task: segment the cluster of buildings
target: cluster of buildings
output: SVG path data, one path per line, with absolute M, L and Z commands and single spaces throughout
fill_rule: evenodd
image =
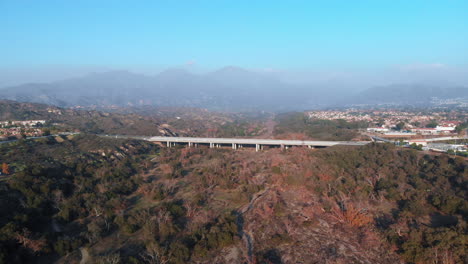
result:
M 345 110 L 310 111 L 305 113 L 308 117 L 312 119 L 335 120 L 341 119 L 352 122 L 353 121 L 365 121 L 371 124 L 379 124 L 378 127 L 392 127 L 401 122 L 416 127 L 420 124 L 425 124 L 435 120 L 436 121 L 441 124 L 444 122 L 450 122 L 453 120 L 457 120 L 461 115 L 468 119 L 468 113 L 454 111 L 450 112 L 438 111 L 413 111 L 391 110 L 372 110 L 350 109 Z
M 42 136 L 43 134 L 43 130 L 39 128 L 25 128 L 13 127 L 11 128 L 0 128 L 0 140 L 4 140 L 9 138 L 12 137 L 22 137 L 24 136 L 29 137 L 33 137 Z
M 422 140 L 410 140 L 407 142 L 407 146 L 411 146 L 414 145 L 418 146 L 421 150 L 445 153 L 468 157 L 468 145 L 466 144 L 462 144 L 463 142 L 448 143 L 426 142 Z
M 350 110 L 346 110 L 340 111 L 334 110 L 336 111 L 314 111 L 306 112 L 306 115 L 311 119 L 334 120 L 340 120 L 338 119 L 345 120 L 350 122 L 363 121 L 372 122 L 373 120 L 372 116 L 368 113 L 363 111 Z
M 41 127 L 46 124 L 46 120 L 24 120 L 22 121 L 0 121 L 0 140 L 4 140 L 13 137 L 35 137 L 43 135 L 43 131 Z
M 401 136 L 432 135 L 447 135 L 455 132 L 457 126 L 468 119 L 468 112 L 459 110 L 447 111 L 434 110 L 432 111 L 407 111 L 387 109 L 369 110 L 351 109 L 346 110 L 312 111 L 304 113 L 311 119 L 334 120 L 344 120 L 350 122 L 355 122 L 359 121 L 368 123 L 370 127 L 367 130 L 367 132 L 378 133 L 394 137 Z
M 1 128 L 12 127 L 36 127 L 43 126 L 46 122 L 46 120 L 24 120 L 22 121 L 0 121 L 0 126 Z
M 468 107 L 468 99 L 463 97 L 447 99 L 441 99 L 436 97 L 432 97 L 434 98 L 431 98 L 431 104 L 441 106 L 451 106 L 464 107 Z
M 442 122 L 434 127 L 416 127 L 410 124 L 405 124 L 405 129 L 401 131 L 397 131 L 392 127 L 381 126 L 379 127 L 371 127 L 367 128 L 367 132 L 378 133 L 385 135 L 392 136 L 402 136 L 425 135 L 447 135 L 455 132 L 457 126 L 462 122 L 456 121 L 445 121 L 447 122 Z
M 446 124 L 438 125 L 434 128 L 412 128 L 411 131 L 422 135 L 440 135 L 454 133 L 456 129 L 456 126 L 461 122 L 458 122 L 458 124 L 450 123 L 452 124 Z
M 60 115 L 62 115 L 62 111 L 61 110 L 57 108 L 49 107 L 48 109 L 47 107 L 47 112 L 50 113 Z
M 427 144 L 423 146 L 423 150 L 429 150 L 439 152 L 464 152 L 468 151 L 468 149 L 466 145 L 460 144 L 455 144 L 437 143 L 427 143 Z

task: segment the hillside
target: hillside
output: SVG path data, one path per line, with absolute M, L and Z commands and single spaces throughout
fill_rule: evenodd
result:
M 334 120 L 312 119 L 303 113 L 298 112 L 278 114 L 275 118 L 276 124 L 273 131 L 276 138 L 284 138 L 299 139 L 303 140 L 307 139 L 312 140 L 328 140 L 347 141 L 359 139 L 364 140 L 368 140 L 366 138 L 362 139 L 358 131 L 359 128 L 364 128 L 368 126 L 368 122 L 350 122 L 343 120 Z
M 0 120 L 47 120 L 49 124 L 54 130 L 61 131 L 67 130 L 91 133 L 121 134 L 134 135 L 165 135 L 172 136 L 177 134 L 177 132 L 173 132 L 170 126 L 164 123 L 163 119 L 153 116 L 143 116 L 132 113 L 113 113 L 91 110 L 78 110 L 63 108 L 41 104 L 31 103 L 25 103 L 6 100 L 0 100 Z
M 57 114 L 52 111 L 60 111 L 60 109 L 56 107 L 52 107 L 44 104 L 32 103 L 17 102 L 8 100 L 0 100 L 0 120 L 35 120 L 50 119 Z
M 98 134 L 147 135 L 147 136 L 156 135 L 172 136 L 179 135 L 189 136 L 222 137 L 257 136 L 265 132 L 264 123 L 272 114 L 214 112 L 199 108 L 169 107 L 155 107 L 151 106 L 135 107 L 120 107 L 102 108 L 98 110 L 81 110 L 65 108 L 35 103 L 28 103 L 5 100 L 0 100 L 0 121 L 19 120 L 47 120 L 54 131 L 77 131 Z
M 325 259 L 337 263 L 417 263 L 449 260 L 459 264 L 465 261 L 467 208 L 466 200 L 467 164 L 465 160 L 446 156 L 423 156 L 417 152 L 380 144 L 350 148 L 336 147 L 324 150 L 292 149 L 288 151 L 272 150 L 258 153 L 247 150 L 161 148 L 145 142 L 106 139 L 88 136 L 23 142 L 0 146 L 0 161 L 10 164 L 11 174 L 0 179 L 0 262 L 17 263 L 79 263 L 83 257 L 94 263 L 320 263 Z

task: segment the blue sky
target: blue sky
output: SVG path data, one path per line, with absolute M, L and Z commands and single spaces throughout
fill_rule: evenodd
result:
M 51 65 L 130 68 L 135 67 L 167 67 L 190 65 L 212 69 L 229 65 L 259 69 L 318 70 L 357 70 L 399 66 L 403 67 L 441 65 L 453 67 L 465 67 L 468 60 L 468 0 L 370 0 L 282 1 L 202 0 L 132 1 L 80 0 L 76 1 L 46 0 L 36 1 L 0 0 L 0 68 L 7 69 L 33 67 L 47 67 Z

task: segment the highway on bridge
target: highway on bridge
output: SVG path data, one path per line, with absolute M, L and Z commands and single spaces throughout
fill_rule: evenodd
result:
M 163 143 L 167 145 L 167 147 L 172 147 L 178 145 L 185 145 L 189 147 L 197 147 L 200 145 L 206 145 L 212 148 L 217 148 L 229 146 L 235 149 L 246 147 L 255 147 L 257 151 L 263 149 L 263 146 L 287 148 L 294 146 L 302 146 L 312 148 L 318 148 L 329 147 L 338 145 L 355 146 L 362 146 L 372 142 L 370 141 L 318 141 L 296 140 L 267 139 L 247 138 L 215 138 L 193 137 L 178 137 L 156 136 L 138 136 L 116 135 L 105 135 L 101 134 L 100 136 L 116 138 L 135 139 Z
M 257 152 L 265 146 L 269 146 L 285 148 L 293 146 L 303 146 L 311 148 L 316 147 L 328 147 L 337 145 L 360 146 L 371 143 L 367 141 L 317 141 L 295 140 L 265 139 L 247 138 L 211 138 L 189 137 L 170 137 L 156 136 L 154 137 L 148 137 L 144 139 L 148 141 L 166 143 L 167 147 L 175 146 L 175 144 L 185 144 L 189 147 L 195 147 L 201 144 L 209 145 L 210 148 L 217 148 L 228 145 L 232 147 L 232 149 L 255 146 Z

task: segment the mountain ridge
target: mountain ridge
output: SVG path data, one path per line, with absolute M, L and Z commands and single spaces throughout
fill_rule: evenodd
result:
M 337 87 L 322 87 L 314 85 L 305 85 L 293 84 L 285 82 L 275 76 L 260 73 L 233 66 L 228 66 L 215 71 L 204 74 L 195 74 L 181 68 L 171 68 L 154 75 L 139 74 L 128 71 L 113 71 L 97 73 L 91 73 L 87 75 L 48 83 L 31 83 L 8 87 L 0 89 L 0 98 L 18 101 L 49 104 L 63 107 L 140 106 L 148 105 L 157 106 L 198 107 L 214 110 L 243 111 L 255 111 L 262 110 L 278 112 L 285 111 L 314 109 L 328 107 L 363 105 L 374 106 L 383 104 L 424 106 L 433 104 L 432 99 L 468 98 L 468 87 L 461 87 L 441 86 L 417 84 L 394 84 L 372 87 L 360 92 L 345 91 Z
M 351 99 L 352 103 L 377 104 L 411 105 L 419 106 L 432 105 L 435 98 L 440 99 L 468 98 L 468 87 L 456 86 L 444 86 L 444 87 L 432 85 L 416 84 L 390 84 L 392 85 L 377 86 L 364 90 Z

